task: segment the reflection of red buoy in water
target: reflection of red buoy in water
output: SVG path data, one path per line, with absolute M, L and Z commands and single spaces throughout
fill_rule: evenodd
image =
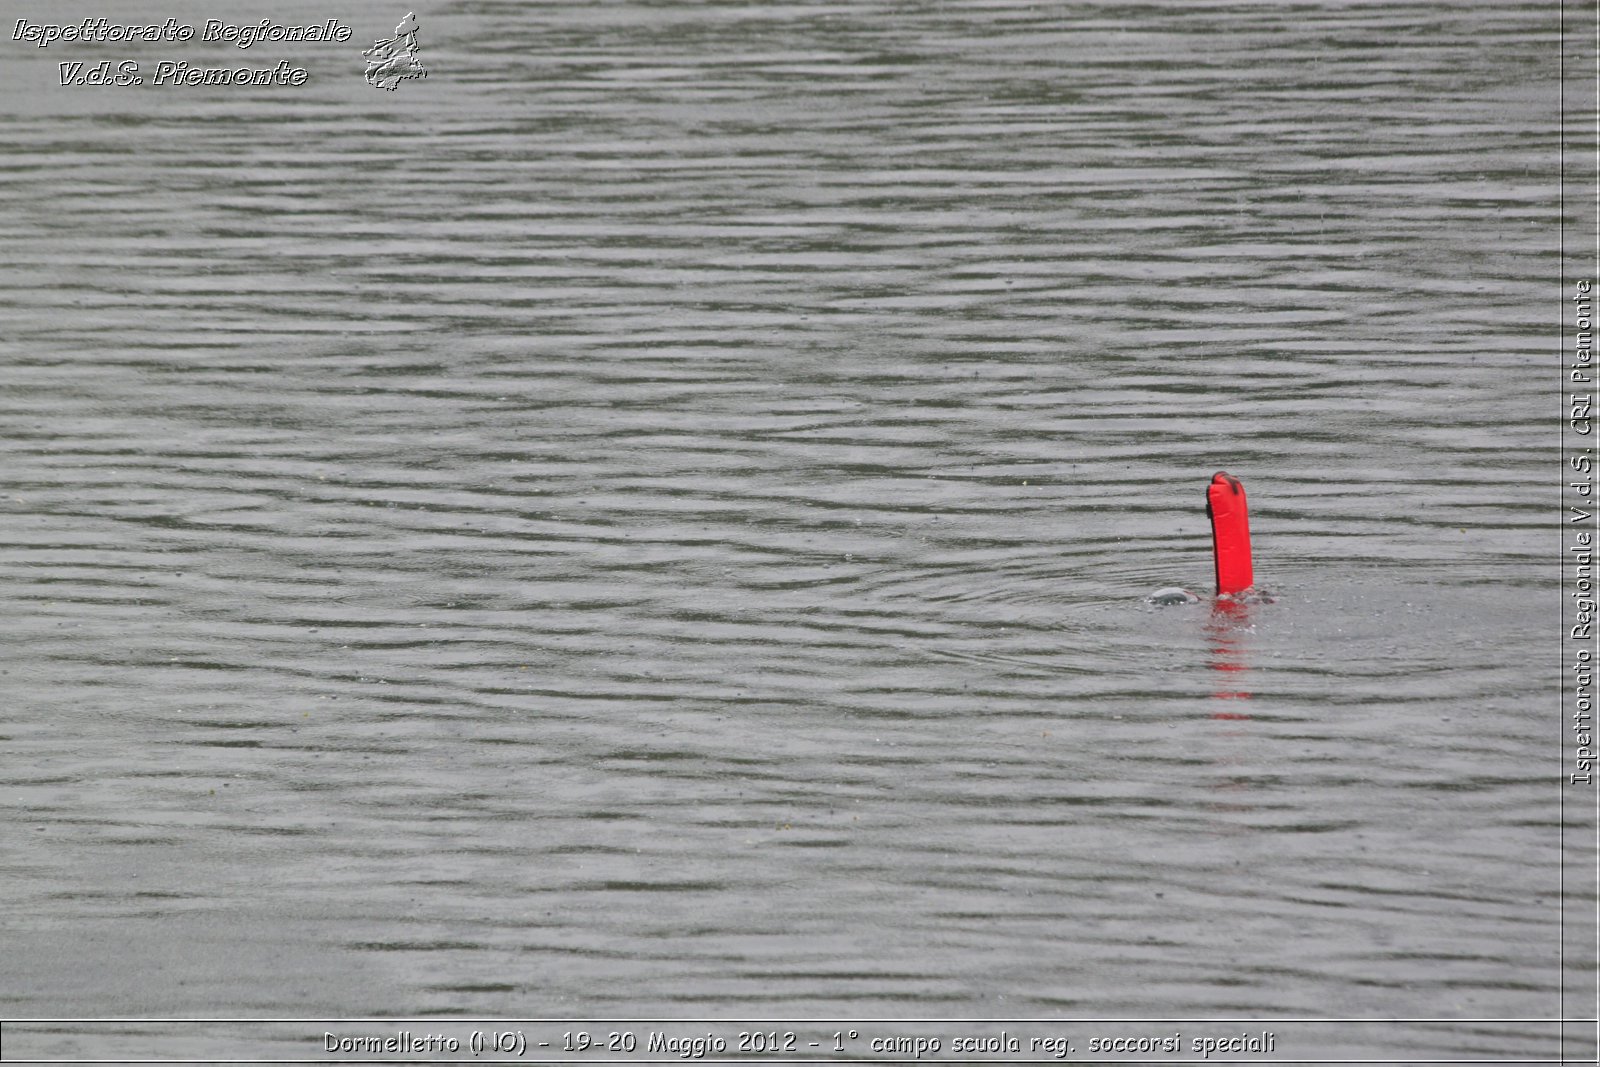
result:
M 1223 672 L 1216 680 L 1217 689 L 1212 692 L 1213 699 L 1234 701 L 1249 700 L 1253 697 L 1246 678 L 1251 670 L 1245 660 L 1245 646 L 1242 634 L 1248 626 L 1254 605 L 1219 596 L 1213 605 L 1210 617 L 1205 627 L 1212 655 L 1209 665 L 1213 671 Z M 1213 711 L 1211 719 L 1246 720 L 1251 716 L 1243 711 Z
M 1207 508 L 1212 524 L 1217 595 L 1230 595 L 1245 591 L 1253 585 L 1253 576 L 1246 493 L 1240 481 L 1225 472 L 1216 472 L 1207 490 Z

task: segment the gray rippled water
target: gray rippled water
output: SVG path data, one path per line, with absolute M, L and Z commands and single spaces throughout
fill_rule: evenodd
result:
M 1557 418 L 1540 303 L 1553 301 L 1555 7 L 1509 3 L 1039 5 L 1022 3 L 522 4 L 454 0 L 418 14 L 429 76 L 381 93 L 362 83 L 359 50 L 402 12 L 362 0 L 336 12 L 290 4 L 275 20 L 345 19 L 349 45 L 138 46 L 134 58 L 306 63 L 301 88 L 61 88 L 56 61 L 105 58 L 108 46 L 5 43 L 0 273 L 0 694 L 0 893 L 8 900 L 0 1014 L 13 1016 L 572 1015 L 1551 1017 L 1560 990 L 1559 829 L 1552 765 L 1555 612 L 1548 481 Z M 1151 609 L 1144 593 L 1210 580 L 1204 484 L 1224 467 L 1249 486 L 1265 605 Z M 1523 1052 L 1528 1033 L 1461 1026 L 1417 1053 Z M 105 13 L 21 3 L 40 22 Z

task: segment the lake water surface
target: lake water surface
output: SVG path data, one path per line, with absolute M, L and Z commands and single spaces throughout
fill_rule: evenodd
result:
M 427 76 L 383 93 L 363 83 L 361 53 L 404 9 L 357 2 L 226 9 L 229 19 L 350 24 L 348 45 L 26 44 L 5 40 L 0 172 L 0 436 L 0 896 L 6 900 L 0 1014 L 8 1018 L 499 1018 L 1460 1019 L 1431 1029 L 1322 1028 L 1293 1047 L 1303 1056 L 1555 1056 L 1551 1026 L 1471 1021 L 1559 1019 L 1563 985 L 1593 980 L 1562 953 L 1554 443 L 1560 424 L 1548 316 L 1555 305 L 1557 7 L 1547 4 L 510 3 L 455 0 L 418 13 Z M 1204 485 L 1221 468 L 1247 484 L 1266 605 L 1150 609 L 1140 598 L 1166 584 L 1210 592 Z M 286 55 L 311 71 L 303 87 L 60 87 L 58 60 L 271 64 Z M 9 1054 L 109 1056 L 132 1047 L 102 1032 L 7 1028 Z M 198 1033 L 153 1027 L 166 1055 L 224 1056 Z M 16 14 L 61 23 L 110 11 L 23 2 Z M 198 26 L 219 5 L 161 9 Z

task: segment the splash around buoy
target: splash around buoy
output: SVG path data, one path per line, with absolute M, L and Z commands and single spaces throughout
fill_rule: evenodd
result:
M 1177 587 L 1165 587 L 1155 591 L 1144 598 L 1146 603 L 1156 606 L 1171 606 L 1198 603 L 1201 598 L 1188 590 Z

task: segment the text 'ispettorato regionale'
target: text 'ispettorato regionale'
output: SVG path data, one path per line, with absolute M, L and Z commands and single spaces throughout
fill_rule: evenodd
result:
M 76 23 L 36 23 L 19 18 L 13 29 L 12 40 L 32 43 L 42 49 L 58 42 L 109 43 L 214 42 L 231 43 L 244 50 L 259 42 L 348 42 L 353 35 L 352 30 L 337 19 L 302 25 L 280 24 L 265 18 L 255 23 L 231 23 L 215 19 L 207 20 L 198 32 L 194 25 L 182 23 L 171 17 L 160 23 L 146 24 L 114 23 L 103 17 L 88 17 Z

